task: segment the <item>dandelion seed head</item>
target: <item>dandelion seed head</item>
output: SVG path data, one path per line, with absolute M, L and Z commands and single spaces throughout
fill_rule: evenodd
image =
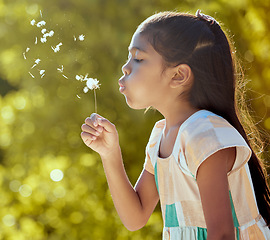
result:
M 35 20 L 34 18 L 33 21 L 32 19 L 30 23 L 33 27 L 34 26 L 36 21 Z
M 45 26 L 46 24 L 46 22 L 42 20 L 42 21 L 39 22 L 35 25 L 38 27 Z
M 80 34 L 78 38 L 80 41 L 84 41 L 85 37 L 86 36 L 82 34 L 81 35 Z
M 86 83 L 87 86 L 90 90 L 97 89 L 100 87 L 99 82 L 97 79 L 89 78 Z

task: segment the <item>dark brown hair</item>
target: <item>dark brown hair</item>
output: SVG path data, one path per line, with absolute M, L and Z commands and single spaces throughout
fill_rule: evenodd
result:
M 194 82 L 188 96 L 190 102 L 195 108 L 208 110 L 226 119 L 230 124 L 236 128 L 252 149 L 252 155 L 248 163 L 254 187 L 257 202 L 260 213 L 263 217 L 269 227 L 270 225 L 270 193 L 266 178 L 266 171 L 262 163 L 254 152 L 254 147 L 247 135 L 240 121 L 248 119 L 242 112 L 244 101 L 239 107 L 239 100 L 243 99 L 238 88 L 239 86 L 236 61 L 232 49 L 232 45 L 218 23 L 211 24 L 210 22 L 189 14 L 174 12 L 162 12 L 154 15 L 145 20 L 137 29 L 139 33 L 146 37 L 155 50 L 162 56 L 166 67 L 188 64 L 194 75 Z M 252 126 L 249 121 L 248 127 Z M 255 132 L 250 132 L 251 135 Z

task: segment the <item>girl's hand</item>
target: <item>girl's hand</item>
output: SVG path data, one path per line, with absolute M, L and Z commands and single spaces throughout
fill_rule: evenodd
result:
M 117 131 L 114 124 L 113 125 L 110 121 L 95 113 L 94 113 L 90 115 L 92 116 L 86 118 L 85 120 L 85 124 L 83 124 L 81 128 L 82 130 L 81 137 L 85 144 L 93 150 L 100 154 L 101 158 L 102 156 L 106 157 L 111 155 L 109 154 L 113 154 L 117 151 L 119 151 L 119 140 Z

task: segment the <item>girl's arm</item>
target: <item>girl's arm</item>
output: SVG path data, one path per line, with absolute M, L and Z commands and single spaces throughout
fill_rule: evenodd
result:
M 224 149 L 217 152 L 204 161 L 198 170 L 197 177 L 197 181 L 199 189 L 205 218 L 207 227 L 207 240 L 234 240 L 235 238 L 234 228 L 231 205 L 230 204 L 229 187 L 227 175 L 228 171 L 231 169 L 235 159 L 235 148 L 227 148 L 229 149 Z
M 108 183 L 115 207 L 123 223 L 128 230 L 134 231 L 139 229 L 146 224 L 154 209 L 159 199 L 158 193 L 156 188 L 154 176 L 145 170 L 143 171 L 136 184 L 135 189 L 131 184 L 126 174 L 123 163 L 117 132 L 115 126 L 107 120 L 96 114 L 92 114 L 91 117 L 86 119 L 85 124 L 81 126 L 83 131 L 81 135 L 84 142 L 89 147 L 100 154 Z

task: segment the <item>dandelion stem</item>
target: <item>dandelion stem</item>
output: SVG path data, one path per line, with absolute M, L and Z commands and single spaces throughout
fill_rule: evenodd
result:
M 94 88 L 94 95 L 95 109 L 95 113 L 97 113 L 97 105 L 96 92 Z

